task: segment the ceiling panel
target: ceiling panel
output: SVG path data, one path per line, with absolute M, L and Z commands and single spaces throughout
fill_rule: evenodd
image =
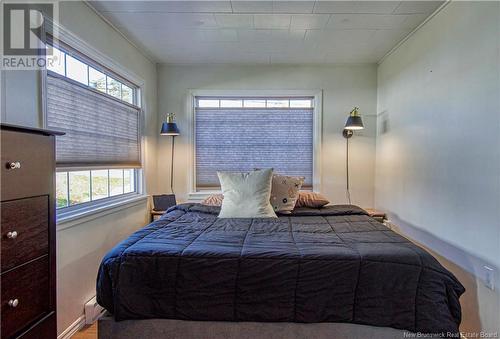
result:
M 231 1 L 88 1 L 96 10 L 108 12 L 114 11 L 127 12 L 159 12 L 182 13 L 202 13 L 225 12 L 230 13 L 232 12 Z
M 442 5 L 443 1 L 402 1 L 396 9 L 395 8 L 394 14 L 429 14 L 436 10 L 440 6 Z
M 187 28 L 217 28 L 217 24 L 213 14 L 185 13 L 172 13 L 150 12 L 130 13 L 132 12 L 102 12 L 117 27 L 126 27 L 130 30 L 137 28 L 150 28 L 165 29 L 169 28 L 175 30 L 179 29 L 180 30 Z
M 289 28 L 291 20 L 291 15 L 285 14 L 254 14 L 254 27 L 257 29 L 282 29 Z
M 355 9 L 354 13 L 361 14 L 391 14 L 399 5 L 400 1 L 356 1 Z
M 215 19 L 218 27 L 223 28 L 254 28 L 253 19 L 253 15 L 249 14 L 215 14 Z
M 289 13 L 294 14 L 298 13 L 307 14 L 313 13 L 313 9 L 314 7 L 315 1 L 273 1 L 273 13 Z
M 239 41 L 244 42 L 271 42 L 276 41 L 281 42 L 285 41 L 299 43 L 304 40 L 304 37 L 306 33 L 306 30 L 299 30 L 277 29 L 262 29 L 258 30 L 252 29 L 245 29 L 243 30 L 238 30 L 238 35 Z
M 291 28 L 302 29 L 321 29 L 325 27 L 330 17 L 330 14 L 296 14 L 291 16 Z
M 368 14 L 332 14 L 327 26 L 328 29 L 393 29 L 400 27 L 408 19 L 408 15 L 390 15 Z
M 272 1 L 232 1 L 232 8 L 234 13 L 273 13 L 273 5 Z
M 355 1 L 316 1 L 314 6 L 313 13 L 323 13 L 330 14 L 337 13 L 335 14 L 352 13 L 356 13 L 356 5 Z
M 248 1 L 130 1 L 93 1 L 88 3 L 155 61 L 162 63 L 338 63 L 360 62 L 375 63 L 430 15 L 443 1 Z
M 336 30 L 332 31 L 318 30 L 309 30 L 306 32 L 305 39 L 307 41 L 315 41 L 322 42 L 326 44 L 341 43 L 345 46 L 353 42 L 370 43 L 371 39 L 375 35 L 376 30 L 364 30 L 360 29 L 358 30 Z

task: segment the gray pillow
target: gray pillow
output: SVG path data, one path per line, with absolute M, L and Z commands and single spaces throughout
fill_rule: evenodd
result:
M 221 172 L 217 172 L 221 186 L 222 192 L 224 197 L 219 215 L 220 218 L 275 218 L 277 217 L 270 203 L 270 199 L 272 184 L 272 179 L 273 169 L 265 169 L 258 171 L 254 171 L 243 173 Z

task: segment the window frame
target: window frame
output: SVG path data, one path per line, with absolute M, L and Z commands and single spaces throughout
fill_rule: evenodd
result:
M 319 193 L 322 189 L 321 158 L 322 122 L 322 102 L 323 90 L 189 90 L 186 99 L 186 114 L 190 128 L 188 131 L 189 148 L 188 169 L 189 201 L 199 201 L 205 198 L 212 193 L 220 193 L 220 190 L 197 190 L 196 184 L 196 97 L 222 97 L 226 98 L 237 97 L 255 97 L 260 98 L 265 97 L 269 97 L 273 98 L 282 97 L 290 98 L 295 97 L 299 98 L 310 97 L 314 97 L 313 104 L 313 180 L 312 191 Z
M 84 87 L 123 103 L 140 109 L 139 116 L 139 126 L 138 131 L 140 140 L 141 166 L 135 170 L 135 192 L 104 198 L 60 209 L 56 213 L 58 229 L 65 229 L 102 215 L 115 212 L 125 207 L 145 202 L 147 198 L 146 185 L 144 172 L 145 166 L 145 146 L 144 139 L 145 113 L 148 109 L 145 99 L 145 80 L 129 69 L 118 63 L 69 31 L 58 23 L 52 21 L 45 23 L 53 26 L 58 32 L 57 44 L 63 44 L 84 59 L 84 63 L 105 74 L 109 74 L 127 86 L 135 89 L 134 105 L 100 91 L 87 85 L 80 84 Z M 39 74 L 41 84 L 40 88 L 42 112 L 42 127 L 47 128 L 47 83 L 48 71 L 62 78 L 60 74 L 43 69 Z M 111 169 L 111 167 L 92 166 L 92 167 L 71 168 L 57 167 L 57 171 Z M 54 38 L 44 34 L 43 38 L 45 42 L 50 44 L 54 43 Z M 76 80 L 64 76 L 67 81 L 79 84 Z
M 57 208 L 57 201 L 56 204 L 56 213 L 69 213 L 76 210 L 83 209 L 96 205 L 104 205 L 108 202 L 138 195 L 138 184 L 139 174 L 138 176 L 139 169 L 135 168 L 83 168 L 79 169 L 57 168 L 55 172 L 63 173 L 67 173 L 67 193 L 68 205 L 63 207 Z M 82 171 L 86 171 L 90 172 L 89 177 L 90 182 L 89 185 L 89 201 L 84 202 L 71 205 L 69 204 L 70 198 L 69 172 L 80 172 Z M 133 170 L 134 176 L 133 180 L 134 186 L 134 191 L 119 194 L 112 196 L 110 194 L 110 182 L 109 184 L 110 175 L 109 171 L 114 169 L 121 170 Z M 107 192 L 107 197 L 92 200 L 92 171 L 104 170 L 108 171 L 107 178 L 108 189 Z M 124 175 L 122 178 L 122 185 L 124 189 L 125 187 Z
M 64 65 L 64 75 L 58 73 L 47 69 L 46 68 L 44 77 L 49 76 L 60 78 L 64 80 L 105 97 L 119 102 L 137 109 L 141 110 L 140 99 L 140 87 L 132 82 L 119 75 L 119 74 L 100 64 L 59 40 L 57 40 L 51 37 L 48 37 L 46 44 L 56 48 L 65 54 L 79 61 L 87 66 L 87 84 L 82 83 L 74 79 L 70 78 L 67 74 L 67 59 L 65 56 Z M 111 79 L 120 83 L 120 91 L 121 93 L 123 84 L 132 90 L 132 103 L 116 97 L 108 93 L 108 79 Z M 90 85 L 90 67 L 105 75 L 106 88 L 106 92 L 101 91 L 91 86 Z

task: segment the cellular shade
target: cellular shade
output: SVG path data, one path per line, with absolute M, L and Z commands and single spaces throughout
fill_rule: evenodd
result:
M 232 171 L 237 172 L 248 171 L 258 168 L 273 168 L 276 173 L 288 175 L 305 176 L 304 187 L 312 187 L 313 157 L 313 108 L 196 108 L 196 183 L 197 189 L 208 189 L 220 187 L 216 171 Z
M 57 166 L 64 167 L 114 166 L 127 167 L 141 167 L 140 153 L 139 120 L 140 109 L 109 97 L 72 82 L 56 76 L 47 76 L 47 127 L 64 131 L 65 135 L 56 139 L 56 158 Z

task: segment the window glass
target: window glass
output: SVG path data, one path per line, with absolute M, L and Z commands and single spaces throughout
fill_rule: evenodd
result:
M 222 99 L 224 100 L 220 100 L 220 107 L 231 108 L 239 108 L 243 107 L 242 101 L 241 99 L 237 100 L 229 99 Z
M 70 205 L 73 205 L 85 202 L 90 201 L 90 171 L 74 171 L 69 173 L 69 199 Z
M 312 106 L 312 100 L 308 99 L 293 99 L 295 100 L 290 100 L 290 107 L 293 108 L 311 108 Z
M 66 55 L 66 76 L 70 78 L 83 84 L 88 85 L 88 66 L 82 62 L 76 59 L 69 55 Z
M 65 74 L 65 53 L 55 47 L 52 47 L 53 54 L 51 55 L 47 54 L 47 70 L 52 71 L 64 76 Z
M 266 107 L 266 100 L 264 99 L 248 99 L 244 100 L 244 107 L 247 108 L 257 108 Z
M 267 100 L 267 107 L 270 108 L 285 108 L 289 107 L 289 100 L 284 100 L 274 99 L 270 99 L 272 100 Z
M 108 170 L 93 170 L 92 173 L 92 200 L 96 200 L 108 197 L 109 196 L 108 191 Z
M 68 206 L 68 191 L 67 172 L 57 172 L 56 175 L 56 207 L 59 208 Z
M 136 96 L 139 89 L 134 86 L 125 85 L 120 81 L 116 80 L 105 68 L 100 69 L 97 64 L 92 66 L 78 59 L 78 52 L 73 52 L 76 58 L 65 52 L 66 48 L 60 49 L 49 44 L 47 49 L 46 62 L 46 66 L 48 71 L 54 72 L 102 92 L 113 96 L 125 102 L 138 106 L 140 106 L 140 98 Z M 216 100 L 217 106 L 218 108 L 218 100 Z
M 108 94 L 117 98 L 121 99 L 121 83 L 118 81 L 108 76 L 107 79 L 107 92 Z
M 101 169 L 97 170 L 60 172 L 56 172 L 56 189 L 57 209 L 65 208 L 71 206 L 90 201 L 95 201 L 101 199 L 124 194 L 137 192 L 136 181 L 136 169 Z
M 134 169 L 125 169 L 124 172 L 124 193 L 128 193 L 136 191 L 135 190 L 135 177 L 134 173 L 135 173 Z
M 198 102 L 198 107 L 206 108 L 210 108 L 219 107 L 219 100 L 205 99 L 199 99 Z
M 110 196 L 114 196 L 116 195 L 123 194 L 124 193 L 123 180 L 123 170 L 121 169 L 110 169 L 109 172 L 109 182 Z
M 102 92 L 106 93 L 106 75 L 103 73 L 91 67 L 89 67 L 89 86 L 98 90 Z
M 127 86 L 122 84 L 122 97 L 121 97 L 123 101 L 133 104 L 133 89 Z

